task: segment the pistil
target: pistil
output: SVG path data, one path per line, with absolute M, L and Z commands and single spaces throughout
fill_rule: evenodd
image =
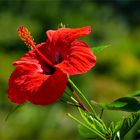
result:
M 53 65 L 51 61 L 39 51 L 35 45 L 34 39 L 33 38 L 28 30 L 28 29 L 23 26 L 20 26 L 18 29 L 18 34 L 21 40 L 23 40 L 26 45 L 30 47 L 30 48 L 35 50 L 42 59 L 51 67 L 53 67 Z

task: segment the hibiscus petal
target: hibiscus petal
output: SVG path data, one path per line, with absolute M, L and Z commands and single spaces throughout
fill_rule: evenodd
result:
M 35 50 L 32 50 L 30 51 L 20 58 L 13 63 L 13 64 L 16 68 L 17 69 L 22 73 L 35 72 L 44 73 L 42 72 L 46 73 L 51 71 L 50 70 L 46 62 L 42 58 Z M 46 47 L 46 43 L 45 42 L 40 44 L 39 43 L 36 47 L 36 49 L 37 47 L 40 52 L 41 50 L 43 55 L 48 55 L 51 53 L 44 54 L 44 51 Z M 45 52 L 47 52 L 46 50 Z
M 21 76 L 21 73 L 17 70 L 15 70 L 11 75 L 9 79 L 8 88 L 8 97 L 11 101 L 15 103 L 20 104 L 24 103 L 26 100 L 26 95 L 22 89 L 24 89 L 16 83 L 16 79 Z
M 77 28 L 61 28 L 55 31 L 56 30 L 48 30 L 46 33 L 47 36 L 49 41 L 52 42 L 56 42 L 54 43 L 58 42 L 56 41 L 61 42 L 59 41 L 64 42 L 66 43 L 67 42 L 71 42 L 75 39 L 79 37 L 87 35 L 91 32 L 91 27 L 89 26 L 85 26 L 87 27 Z
M 68 48 L 67 57 L 64 61 L 59 64 L 58 64 L 54 66 L 59 68 L 64 72 L 70 75 L 72 75 L 84 73 L 91 69 L 96 63 L 96 58 L 93 54 L 89 47 L 88 46 L 88 45 L 81 41 L 77 40 L 76 40 L 72 42 L 70 48 Z
M 23 75 L 16 69 L 12 74 L 9 80 L 8 96 L 11 101 L 18 104 L 21 104 L 28 100 L 29 101 L 34 104 L 43 105 L 47 105 L 52 103 L 59 99 L 60 97 L 63 93 L 65 89 L 67 82 L 67 78 L 66 74 L 65 74 L 58 69 L 51 75 L 46 75 L 38 73 L 27 74 Z

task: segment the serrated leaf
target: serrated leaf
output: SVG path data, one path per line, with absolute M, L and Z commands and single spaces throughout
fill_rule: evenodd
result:
M 119 132 L 120 129 L 122 125 L 122 122 L 120 121 L 118 121 L 115 125 L 113 133 L 115 133 Z
M 138 111 L 140 108 L 140 104 L 138 100 L 134 98 L 130 97 L 123 97 L 121 98 L 120 98 L 116 100 L 109 104 L 103 105 L 102 106 L 103 108 L 111 110 L 120 110 L 124 111 L 133 112 Z
M 109 136 L 110 134 L 112 136 L 113 140 L 120 140 L 120 132 L 119 131 L 122 125 L 122 123 L 118 122 L 120 123 L 117 122 L 116 124 L 113 122 L 112 121 L 108 129 L 108 132 L 110 132 Z
M 123 138 L 129 131 L 136 123 L 140 118 L 140 113 L 138 112 L 134 113 L 131 114 L 131 115 L 126 118 L 124 118 L 121 122 L 120 120 L 121 124 L 121 128 L 119 132 L 120 132 L 120 136 L 122 140 Z
M 94 129 L 89 126 L 90 125 L 85 124 L 70 114 L 68 112 L 68 116 L 77 122 L 84 127 L 96 134 L 100 137 L 104 139 L 105 139 L 105 136 L 103 135 L 101 135 L 103 134 Z
M 109 45 L 105 45 L 103 46 L 95 47 L 91 48 L 93 52 L 95 55 L 99 53 L 105 49 L 105 48 L 109 47 Z
M 115 126 L 114 122 L 111 122 L 109 128 L 107 128 L 113 132 L 115 128 Z
M 135 91 L 129 96 L 134 97 L 139 97 L 140 95 L 140 90 L 136 90 L 138 91 Z
M 105 129 L 103 124 L 102 126 L 102 122 L 101 124 L 97 119 L 93 118 L 91 114 L 87 112 L 85 112 L 79 108 L 79 113 L 80 111 L 81 116 L 86 123 L 93 129 L 97 131 L 99 133 L 103 135 L 107 134 L 106 133 L 106 129 Z
M 78 130 L 80 134 L 80 135 L 86 138 L 95 138 L 99 136 L 85 127 L 81 125 L 78 126 Z

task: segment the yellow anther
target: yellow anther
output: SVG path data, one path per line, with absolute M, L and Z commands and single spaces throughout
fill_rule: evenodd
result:
M 19 34 L 20 39 L 24 41 L 24 43 L 32 49 L 33 47 L 34 45 L 35 47 L 35 43 L 33 38 L 28 30 L 28 29 L 23 26 L 20 26 L 17 31 L 18 31 L 18 36 Z

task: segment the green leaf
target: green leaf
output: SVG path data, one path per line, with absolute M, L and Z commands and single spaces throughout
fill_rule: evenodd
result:
M 113 122 L 112 121 L 108 129 L 108 131 L 109 137 L 111 135 L 113 140 L 120 140 L 120 134 L 119 129 L 120 131 L 121 125 L 123 123 L 117 122 L 116 124 Z
M 105 49 L 106 48 L 110 46 L 111 45 L 106 45 L 102 46 L 96 47 L 91 48 L 92 50 L 95 55 L 99 53 Z
M 140 105 L 139 101 L 134 98 L 130 97 L 124 97 L 120 98 L 116 100 L 109 104 L 102 105 L 103 108 L 111 110 L 120 110 L 124 111 L 133 112 L 138 111 L 140 109 Z
M 86 138 L 95 138 L 99 136 L 93 132 L 85 127 L 81 125 L 78 126 L 78 130 L 80 134 L 80 135 Z
M 137 113 L 132 113 L 131 115 L 126 118 L 125 117 L 122 121 L 118 122 L 121 124 L 120 132 L 120 136 L 122 140 L 123 138 L 129 131 L 136 123 L 140 118 L 140 112 L 135 112 Z
M 136 90 L 138 91 L 135 91 L 129 96 L 134 97 L 139 97 L 140 95 L 140 90 Z
M 113 139 L 114 140 L 122 140 L 126 134 L 127 134 L 140 118 L 140 112 L 135 112 L 137 113 L 133 113 L 127 117 L 122 120 L 117 122 L 117 123 L 114 124 L 114 122 L 111 123 L 108 129 L 108 134 L 111 134 L 111 136 Z
M 83 119 L 89 126 L 100 134 L 104 136 L 105 136 L 107 128 L 106 130 L 105 126 L 104 128 L 105 124 L 102 124 L 103 122 L 102 123 L 93 117 L 92 114 L 91 114 L 87 112 L 85 112 L 79 108 L 79 113 L 80 111 L 81 116 Z
M 76 118 L 72 115 L 68 113 L 68 116 L 77 122 L 81 125 L 94 133 L 103 139 L 106 140 L 105 136 L 104 136 L 99 132 L 89 126 L 90 125 L 85 124 Z

